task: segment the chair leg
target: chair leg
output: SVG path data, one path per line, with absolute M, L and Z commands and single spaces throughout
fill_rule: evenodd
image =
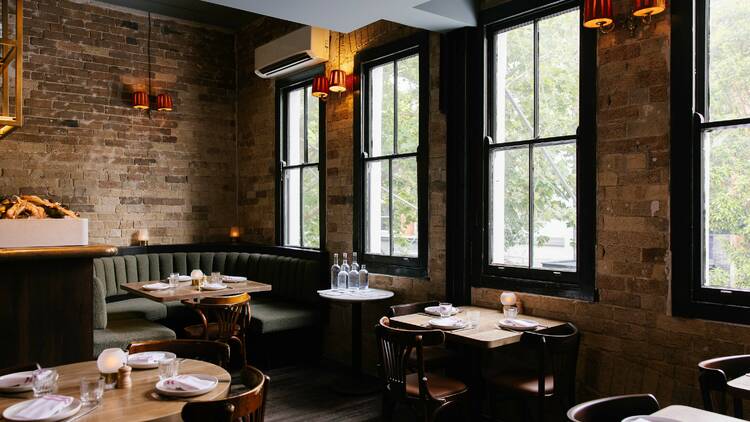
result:
M 741 399 L 737 398 L 733 398 L 733 404 L 734 414 L 736 418 L 743 419 L 743 403 Z

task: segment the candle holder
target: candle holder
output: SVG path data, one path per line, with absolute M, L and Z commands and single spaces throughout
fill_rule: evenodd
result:
M 237 226 L 232 226 L 230 229 L 229 236 L 232 243 L 238 243 L 240 239 L 241 235 L 241 231 L 239 227 Z
M 118 372 L 121 367 L 127 364 L 127 354 L 122 350 L 118 348 L 112 348 L 103 350 L 97 359 L 97 366 L 100 373 L 104 379 L 105 386 L 103 387 L 107 390 L 114 389 L 117 383 Z

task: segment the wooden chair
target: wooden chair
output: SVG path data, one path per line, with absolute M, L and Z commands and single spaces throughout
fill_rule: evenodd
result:
M 555 398 L 559 405 L 561 415 L 575 403 L 575 378 L 580 337 L 578 329 L 571 323 L 539 331 L 524 332 L 521 338 L 521 344 L 533 352 L 536 366 L 533 370 L 513 370 L 500 372 L 487 378 L 489 388 L 503 394 L 521 399 L 524 405 L 523 410 L 525 414 L 527 401 L 535 401 L 540 422 L 545 420 L 545 412 L 547 400 Z M 524 420 L 528 419 L 524 414 Z
M 246 350 L 245 345 L 246 333 L 250 320 L 250 296 L 246 293 L 235 295 L 203 298 L 198 302 L 186 300 L 181 302 L 196 311 L 201 319 L 202 323 L 185 327 L 184 330 L 188 338 L 220 341 L 231 345 L 233 343 L 238 345 L 242 367 L 246 365 Z
M 202 340 L 178 339 L 176 340 L 158 340 L 133 342 L 128 347 L 129 354 L 133 354 L 150 351 L 161 351 L 174 353 L 178 358 L 195 359 L 215 364 L 229 370 L 230 356 L 230 348 L 228 344 L 215 341 Z
M 438 346 L 427 346 L 423 347 L 423 357 L 425 369 L 429 371 L 448 367 L 451 363 L 455 363 L 459 359 L 459 354 L 455 351 L 448 348 L 443 344 Z M 426 307 L 438 305 L 439 301 L 430 301 L 426 302 L 422 302 L 406 304 L 394 305 L 389 308 L 389 317 L 393 317 L 406 315 L 423 312 Z M 417 367 L 417 363 L 416 350 L 412 350 L 408 360 L 409 368 L 414 369 Z
M 468 411 L 468 388 L 464 383 L 458 380 L 426 372 L 424 368 L 423 351 L 424 346 L 436 346 L 444 343 L 444 333 L 439 330 L 404 330 L 391 327 L 388 317 L 383 317 L 375 328 L 379 355 L 379 373 L 385 384 L 383 400 L 383 415 L 386 420 L 391 420 L 397 404 L 404 403 L 414 407 L 421 415 L 425 421 L 434 421 L 440 412 L 449 407 L 464 404 L 464 411 Z M 412 350 L 416 350 L 417 362 L 417 373 L 407 373 L 408 358 Z
M 736 355 L 734 356 L 721 357 L 703 361 L 698 364 L 699 368 L 699 381 L 704 407 L 708 411 L 715 411 L 713 401 L 715 395 L 719 413 L 727 414 L 726 398 L 727 382 L 738 377 L 750 372 L 750 355 Z M 742 401 L 740 398 L 732 397 L 735 418 L 743 418 L 743 410 Z
M 243 392 L 224 399 L 212 401 L 189 402 L 182 408 L 181 417 L 186 422 L 233 422 L 237 421 L 248 422 L 260 422 L 264 421 L 264 415 L 267 392 L 270 379 L 259 370 L 251 366 L 244 366 L 242 373 L 243 383 L 249 390 Z
M 650 394 L 634 394 L 609 397 L 590 401 L 579 404 L 571 408 L 567 413 L 568 420 L 571 422 L 589 422 L 612 421 L 620 421 L 630 416 L 645 415 L 649 415 L 659 410 L 660 406 L 656 398 Z

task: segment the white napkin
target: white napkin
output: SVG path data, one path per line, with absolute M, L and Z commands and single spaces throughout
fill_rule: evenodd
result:
M 223 277 L 223 281 L 226 282 L 232 283 L 241 282 L 247 281 L 247 278 L 242 276 L 234 276 L 224 275 Z
M 189 375 L 179 375 L 165 381 L 164 385 L 168 388 L 177 390 L 188 391 L 195 391 L 204 389 L 212 386 L 213 382 L 209 380 L 205 380 Z
M 36 420 L 45 419 L 53 416 L 72 403 L 74 399 L 72 397 L 57 395 L 46 395 L 46 396 L 33 400 L 31 403 L 16 414 L 14 418 L 25 420 Z
M 539 324 L 533 321 L 521 319 L 506 319 L 501 322 L 505 325 L 511 326 L 515 326 L 521 328 L 530 328 L 535 327 Z
M 6 388 L 19 387 L 24 385 L 31 384 L 33 376 L 30 374 L 18 373 L 10 374 L 0 379 L 0 388 Z
M 180 275 L 179 274 L 178 279 L 180 282 L 190 281 L 193 279 L 188 275 Z
M 158 282 L 159 283 L 155 283 L 144 285 L 143 288 L 149 290 L 157 290 L 166 289 L 170 287 L 170 285 L 166 283 Z
M 162 352 L 144 352 L 129 356 L 129 361 L 139 363 L 157 363 L 166 357 L 166 354 Z
M 466 325 L 465 321 L 459 318 L 451 317 L 446 318 L 434 319 L 427 322 L 433 327 L 448 328 L 462 328 Z
M 208 283 L 204 284 L 203 288 L 215 290 L 220 290 L 226 288 L 227 286 L 221 283 Z

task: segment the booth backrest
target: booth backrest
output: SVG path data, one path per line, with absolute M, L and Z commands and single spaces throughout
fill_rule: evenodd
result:
M 319 298 L 316 292 L 321 288 L 321 270 L 319 261 L 266 254 L 238 252 L 170 252 L 119 256 L 94 259 L 94 275 L 104 281 L 107 298 L 128 293 L 120 287 L 123 283 L 166 279 L 170 273 L 176 272 L 188 276 L 193 269 L 201 269 L 206 275 L 216 271 L 228 275 L 245 276 L 251 280 L 273 285 L 271 295 L 275 298 L 296 302 L 313 303 Z

